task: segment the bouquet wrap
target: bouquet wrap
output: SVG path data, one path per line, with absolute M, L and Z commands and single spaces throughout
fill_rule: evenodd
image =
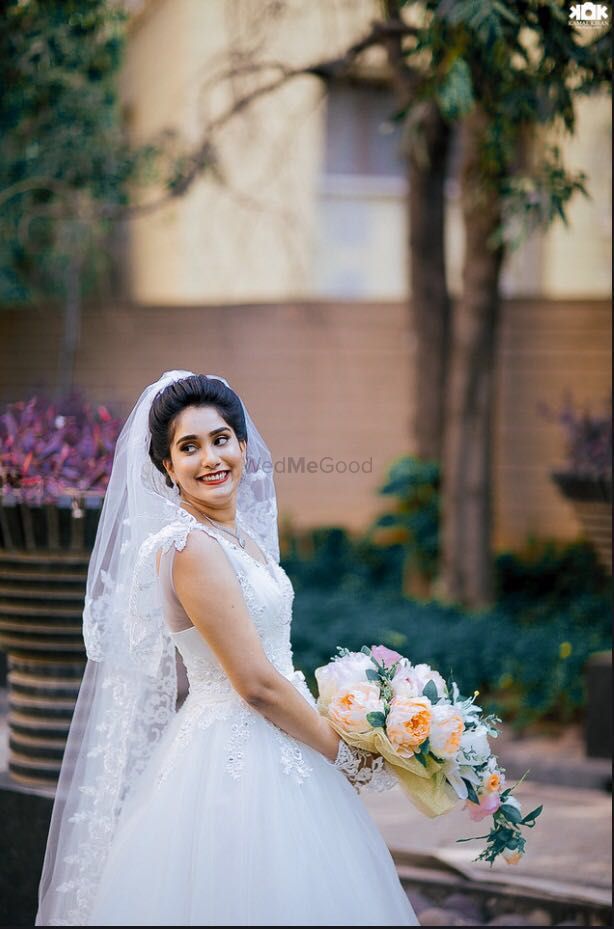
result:
M 401 758 L 395 752 L 388 738 L 382 730 L 374 730 L 369 733 L 349 733 L 334 720 L 329 719 L 330 724 L 344 741 L 351 746 L 383 757 L 387 764 L 388 769 L 393 771 L 401 787 L 419 811 L 432 819 L 449 811 L 457 804 L 458 798 L 456 794 L 447 782 L 442 765 L 429 756 L 425 767 L 414 758 Z

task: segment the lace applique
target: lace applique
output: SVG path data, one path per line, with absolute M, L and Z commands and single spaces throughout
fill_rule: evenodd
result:
M 156 554 L 160 549 L 164 553 L 174 545 L 180 552 L 185 547 L 190 530 L 189 526 L 174 521 L 147 539 L 140 548 L 137 557 L 129 595 L 127 617 L 125 621 L 128 635 L 129 650 L 133 659 L 146 674 L 153 677 L 157 676 L 165 641 L 170 636 L 164 624 L 163 613 L 159 599 L 158 576 L 156 570 Z
M 130 670 L 107 671 L 100 685 L 104 703 L 96 729 L 100 739 L 88 752 L 88 758 L 104 757 L 104 773 L 93 782 L 79 787 L 83 800 L 67 819 L 76 829 L 76 853 L 64 857 L 64 861 L 74 867 L 74 877 L 56 886 L 55 890 L 70 899 L 65 911 L 69 919 L 51 921 L 50 925 L 85 925 L 121 810 L 128 794 L 133 790 L 151 755 L 175 713 L 176 685 L 174 648 L 164 650 L 159 681 L 145 687 Z M 124 781 L 126 770 L 130 775 Z
M 381 756 L 372 757 L 370 753 L 348 745 L 341 738 L 334 766 L 343 773 L 356 791 L 364 789 L 382 792 L 395 786 L 398 782 L 396 776 L 387 769 L 385 759 Z
M 156 779 L 156 786 L 159 787 L 164 783 L 175 768 L 184 751 L 188 748 L 198 730 L 203 731 L 207 729 L 219 720 L 228 720 L 233 713 L 237 713 L 240 699 L 237 694 L 236 700 L 209 701 L 204 703 L 197 700 L 187 701 L 183 708 L 183 718 L 182 723 L 169 749 Z
M 235 780 L 239 779 L 244 769 L 245 759 L 244 748 L 248 741 L 255 721 L 255 712 L 245 703 L 240 709 L 237 717 L 233 723 L 231 735 L 227 748 L 226 770 Z
M 275 735 L 280 746 L 280 760 L 285 774 L 289 775 L 293 775 L 298 784 L 302 784 L 305 779 L 312 773 L 312 769 L 306 762 L 299 742 L 277 726 L 274 726 Z

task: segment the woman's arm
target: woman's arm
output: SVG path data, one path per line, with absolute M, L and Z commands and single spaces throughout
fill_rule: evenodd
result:
M 252 707 L 289 734 L 319 751 L 331 761 L 335 761 L 341 740 L 326 719 L 317 712 L 288 680 L 275 669 L 264 652 L 260 638 L 247 611 L 239 582 L 220 544 L 204 532 L 191 532 L 183 550 L 174 554 L 173 581 L 177 596 L 193 624 L 197 627 L 216 656 L 234 688 Z

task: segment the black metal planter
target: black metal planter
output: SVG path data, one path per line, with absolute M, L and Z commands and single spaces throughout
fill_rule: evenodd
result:
M 0 648 L 7 653 L 8 671 L 7 676 L 9 707 L 9 773 L 14 780 L 30 786 L 53 787 L 57 782 L 68 732 L 86 660 L 82 634 L 82 617 L 88 564 L 100 513 L 99 505 L 81 510 L 55 506 L 33 507 L 22 504 L 12 506 L 0 505 Z
M 567 500 L 572 504 L 586 538 L 594 545 L 600 561 L 607 571 L 612 572 L 612 480 L 605 478 L 589 478 L 563 472 L 552 472 L 551 477 Z

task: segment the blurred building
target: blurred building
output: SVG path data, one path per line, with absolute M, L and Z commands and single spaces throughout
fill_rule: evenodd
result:
M 375 54 L 352 80 L 333 86 L 326 97 L 318 80 L 302 77 L 254 103 L 216 137 L 223 176 L 205 175 L 183 196 L 131 223 L 125 255 L 126 302 L 87 310 L 76 379 L 102 399 L 128 409 L 145 384 L 173 366 L 224 374 L 242 395 L 269 440 L 276 463 L 280 508 L 300 524 L 339 523 L 358 529 L 382 506 L 375 492 L 393 458 L 412 450 L 408 424 L 415 397 L 412 384 L 413 343 L 405 304 L 412 288 L 406 268 L 406 187 L 392 115 L 395 108 L 381 59 Z M 573 537 L 579 531 L 573 512 L 549 480 L 549 472 L 562 458 L 562 435 L 537 412 L 539 403 L 558 404 L 568 390 L 579 403 L 602 409 L 610 395 L 610 108 L 607 99 L 587 99 L 580 109 L 577 135 L 563 144 L 569 164 L 587 173 L 591 199 L 575 197 L 569 222 L 535 238 L 509 259 L 505 269 L 496 453 L 496 540 L 498 545 L 521 545 L 529 534 Z M 275 63 L 293 66 L 336 56 L 367 30 L 378 8 L 374 0 L 286 0 L 134 0 L 122 89 L 126 118 L 134 140 L 144 142 L 164 130 L 175 130 L 177 147 L 198 145 L 204 126 L 216 121 L 250 83 L 240 69 L 252 58 L 271 63 L 269 79 L 276 77 Z M 463 247 L 457 186 L 449 179 L 447 247 L 451 293 L 459 294 Z M 17 396 L 32 385 L 34 371 L 45 372 L 55 321 L 44 318 L 46 337 L 13 373 L 10 391 Z M 300 461 L 331 462 L 301 473 Z M 222 83 L 219 76 L 231 70 L 235 77 Z M 290 460 L 299 461 L 299 471 L 292 474 Z

